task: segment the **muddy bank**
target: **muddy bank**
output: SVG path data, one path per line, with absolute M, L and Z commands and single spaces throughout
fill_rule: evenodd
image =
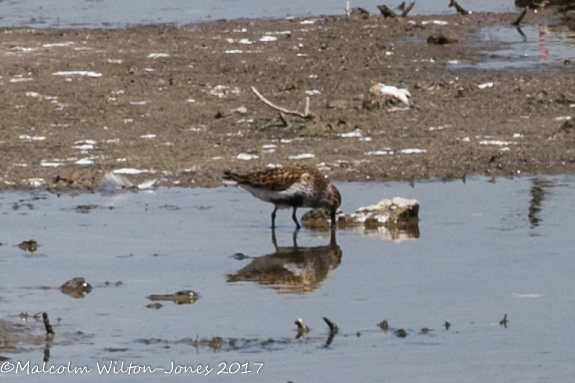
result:
M 575 171 L 574 129 L 561 129 L 563 119 L 575 112 L 575 64 L 568 61 L 542 63 L 525 69 L 477 70 L 473 65 L 493 59 L 489 52 L 501 49 L 501 43 L 477 38 L 487 28 L 509 28 L 517 13 L 414 17 L 390 19 L 378 17 L 325 17 L 285 20 L 245 20 L 219 21 L 183 27 L 143 26 L 122 30 L 54 30 L 4 29 L 0 35 L 0 105 L 3 116 L 0 127 L 1 187 L 97 187 L 106 172 L 120 169 L 141 174 L 128 176 L 134 181 L 159 177 L 161 185 L 219 185 L 223 169 L 251 170 L 271 164 L 316 163 L 335 180 L 407 180 L 431 177 L 460 177 L 473 174 L 503 175 L 571 172 Z M 524 18 L 525 27 L 546 23 L 551 33 L 574 34 L 571 19 L 548 10 Z M 409 89 L 412 96 L 408 105 L 379 98 L 368 91 L 375 82 Z M 308 94 L 313 121 L 287 115 L 283 120 L 251 92 L 252 85 L 276 105 L 302 112 Z M 461 42 L 447 45 L 427 44 L 430 35 L 455 34 Z

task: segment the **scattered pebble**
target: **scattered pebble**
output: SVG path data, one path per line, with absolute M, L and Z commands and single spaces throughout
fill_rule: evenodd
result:
M 64 47 L 72 45 L 74 45 L 74 43 L 72 42 L 65 42 L 63 43 L 51 43 L 43 44 L 44 49 L 45 48 L 56 47 Z
M 90 165 L 94 164 L 94 161 L 89 159 L 90 158 L 83 158 L 74 162 L 74 164 L 79 165 Z
M 148 58 L 155 59 L 160 58 L 164 58 L 169 57 L 169 54 L 165 53 L 151 53 L 146 57 Z
M 288 159 L 293 159 L 297 160 L 304 159 L 308 159 L 315 158 L 315 155 L 310 153 L 306 153 L 297 155 L 291 156 L 289 156 Z
M 371 155 L 379 156 L 384 155 L 393 154 L 393 152 L 391 152 L 380 150 L 382 151 L 371 151 L 364 154 L 366 155 L 373 156 Z
M 277 37 L 272 36 L 268 35 L 267 35 L 260 38 L 259 41 L 264 42 L 270 42 L 277 41 Z
M 500 146 L 515 145 L 518 143 L 516 142 L 507 141 L 491 140 L 484 140 L 479 142 L 480 145 L 491 145 Z
M 342 133 L 337 135 L 343 138 L 349 138 L 362 137 L 361 131 L 358 129 L 348 133 Z
M 15 77 L 17 78 L 13 78 L 9 81 L 12 83 L 23 82 L 30 81 L 34 80 L 31 78 Z
M 46 184 L 45 180 L 42 178 L 32 178 L 28 179 L 28 185 L 35 187 L 39 187 Z
M 75 75 L 91 77 L 97 78 L 103 76 L 101 75 L 103 74 L 90 71 L 61 71 L 57 72 L 51 73 L 56 76 L 71 76 Z
M 404 154 L 416 154 L 425 153 L 428 151 L 424 149 L 409 148 L 411 149 L 403 149 L 399 151 L 399 153 Z
M 246 161 L 254 159 L 258 159 L 259 157 L 260 156 L 245 153 L 241 153 L 235 158 L 242 160 L 246 160 Z
M 490 88 L 494 86 L 494 83 L 493 82 L 489 82 L 487 83 L 479 84 L 478 87 L 479 89 L 483 89 Z
M 46 137 L 44 136 L 33 136 L 25 135 L 21 135 L 20 134 L 19 139 L 23 140 L 32 141 L 42 141 L 46 139 Z
M 115 174 L 138 174 L 147 173 L 150 171 L 145 169 L 125 168 L 121 168 L 111 171 Z
M 397 99 L 401 101 L 407 105 L 409 104 L 408 98 L 412 96 L 407 89 L 400 89 L 394 86 L 391 86 L 379 83 L 372 86 L 369 90 L 371 93 L 384 98 L 393 98 Z

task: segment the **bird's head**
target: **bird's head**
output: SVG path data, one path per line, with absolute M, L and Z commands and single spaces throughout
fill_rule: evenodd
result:
M 341 204 L 341 195 L 339 191 L 333 184 L 329 183 L 328 186 L 326 195 L 323 201 L 323 207 L 327 209 L 330 213 L 332 227 L 336 226 L 336 214 L 337 210 Z

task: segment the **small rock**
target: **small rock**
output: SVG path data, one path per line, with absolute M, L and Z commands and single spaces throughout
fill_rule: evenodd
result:
M 38 246 L 36 241 L 32 239 L 30 240 L 21 242 L 18 246 L 21 249 L 28 252 L 34 252 L 36 251 Z
M 332 100 L 334 101 L 329 101 L 326 105 L 327 108 L 330 109 L 345 109 L 347 106 L 347 101 L 345 100 Z
M 327 128 L 323 124 L 317 123 L 315 123 L 308 126 L 305 126 L 298 132 L 299 136 L 305 137 L 306 136 L 318 136 L 322 135 L 326 132 Z
M 418 226 L 418 219 L 419 203 L 415 200 L 410 200 L 396 196 L 393 200 L 385 199 L 380 201 L 376 204 L 358 208 L 354 214 L 339 216 L 338 224 L 344 226 L 353 226 L 362 225 L 368 228 L 374 228 L 382 226 L 404 229 L 414 228 Z
M 451 44 L 460 43 L 460 40 L 458 36 L 454 34 L 445 34 L 441 33 L 437 35 L 430 35 L 427 40 L 427 44 L 444 45 Z
M 64 283 L 60 288 L 61 292 L 74 298 L 83 298 L 87 294 L 91 292 L 92 287 L 88 282 L 87 284 L 83 277 L 76 277 Z
M 575 120 L 573 119 L 567 119 L 569 120 L 565 120 L 563 124 L 561 125 L 560 130 L 564 132 L 570 133 L 574 133 L 575 131 Z

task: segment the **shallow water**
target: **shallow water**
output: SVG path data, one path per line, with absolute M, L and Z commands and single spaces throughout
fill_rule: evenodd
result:
M 575 177 L 569 176 L 499 179 L 494 184 L 483 177 L 462 181 L 416 183 L 414 189 L 403 183 L 338 183 L 344 199 L 343 212 L 397 195 L 420 200 L 420 238 L 393 242 L 380 233 L 349 229 L 336 231 L 339 251 L 325 251 L 330 239 L 329 232 L 302 229 L 296 237 L 300 253 L 332 260 L 329 269 L 305 289 L 282 288 L 250 281 L 227 282 L 227 274 L 239 271 L 255 260 L 236 256 L 259 257 L 276 253 L 275 261 L 293 250 L 293 223 L 287 210 L 278 212 L 275 249 L 269 227 L 271 208 L 240 189 L 159 189 L 152 193 L 55 195 L 40 191 L 35 193 L 7 192 L 0 194 L 1 229 L 0 266 L 0 319 L 24 324 L 28 339 L 17 344 L 18 353 L 0 347 L 0 354 L 12 363 L 30 361 L 30 366 L 42 363 L 47 343 L 50 352 L 49 365 L 92 368 L 83 379 L 98 380 L 97 364 L 122 363 L 171 370 L 171 364 L 214 367 L 211 378 L 230 379 L 216 375 L 220 362 L 246 364 L 252 373 L 242 374 L 244 367 L 232 378 L 247 381 L 302 381 L 427 382 L 432 375 L 435 381 L 448 382 L 522 381 L 538 379 L 566 381 L 575 377 L 575 368 L 571 357 L 574 309 L 572 232 L 574 212 Z M 159 309 L 148 309 L 150 294 L 169 294 L 188 288 L 201 294 L 196 303 L 178 305 L 166 300 Z M 63 282 L 80 275 L 95 287 L 83 298 L 71 298 L 57 289 Z M 43 322 L 29 318 L 25 322 L 18 317 L 21 312 L 48 312 L 57 337 L 45 343 Z M 299 341 L 294 322 L 300 316 L 312 331 Z M 339 333 L 329 343 L 329 331 L 321 317 L 327 317 L 339 326 Z M 16 245 L 28 239 L 38 240 L 38 250 L 30 254 Z M 312 265 L 292 261 L 286 269 L 303 272 Z M 391 329 L 385 333 L 376 324 L 387 318 Z M 143 375 L 149 380 L 165 374 L 159 370 Z M 60 374 L 42 374 L 42 380 L 62 379 Z M 404 328 L 408 336 L 402 339 L 393 333 L 395 329 Z M 179 380 L 194 379 L 193 373 L 179 374 Z M 115 380 L 132 378 L 126 373 L 117 373 Z M 498 323 L 507 314 L 507 329 Z M 447 319 L 453 325 L 447 330 L 442 326 Z M 4 374 L 9 379 L 16 379 L 14 371 Z M 432 329 L 426 335 L 419 332 L 425 327 Z
M 319 1 L 295 0 L 288 2 L 277 0 L 247 0 L 241 1 L 219 0 L 210 1 L 188 0 L 172 0 L 168 1 L 142 0 L 137 1 L 121 0 L 59 0 L 51 1 L 48 7 L 43 0 L 10 0 L 0 2 L 0 27 L 29 26 L 36 28 L 54 27 L 59 28 L 77 27 L 102 28 L 121 28 L 129 25 L 174 23 L 182 24 L 221 19 L 256 18 L 278 18 L 294 16 L 344 15 L 345 0 L 323 0 Z M 504 2 L 493 0 L 467 0 L 461 3 L 470 10 L 477 12 L 503 12 L 515 9 L 513 2 L 509 0 Z M 411 14 L 451 14 L 455 11 L 447 6 L 450 2 L 446 0 L 428 0 L 421 2 L 417 2 Z M 376 6 L 382 2 L 378 0 L 367 0 L 360 2 L 351 0 L 350 7 L 361 6 L 374 13 L 379 14 Z M 394 3 L 386 3 L 390 6 L 397 6 L 402 2 L 398 0 Z
M 477 47 L 482 51 L 484 58 L 481 62 L 469 65 L 464 59 L 450 67 L 454 68 L 472 66 L 479 69 L 486 69 L 497 70 L 513 68 L 541 68 L 541 66 L 563 64 L 565 60 L 575 60 L 575 34 L 558 25 L 551 28 L 545 25 L 537 25 L 535 26 L 525 26 L 518 28 L 512 26 L 486 27 L 482 28 L 477 32 L 469 36 L 465 40 Z

